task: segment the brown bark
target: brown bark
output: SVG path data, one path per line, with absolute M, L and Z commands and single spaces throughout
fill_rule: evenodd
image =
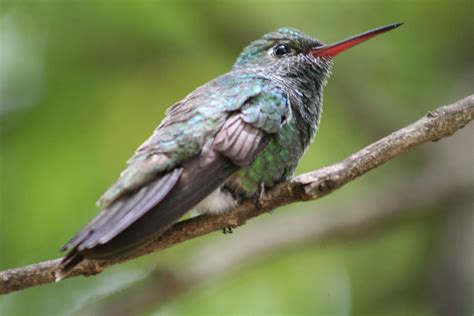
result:
M 474 170 L 471 170 L 472 161 L 471 148 L 465 146 L 472 138 L 474 125 L 466 128 L 449 142 L 444 142 L 427 150 L 429 159 L 423 169 L 417 171 L 416 179 L 408 171 L 401 177 L 394 177 L 387 183 L 367 193 L 356 194 L 353 198 L 339 200 L 315 211 L 305 210 L 296 215 L 290 212 L 274 216 L 237 232 L 239 238 L 219 238 L 196 248 L 187 256 L 170 265 L 159 265 L 149 274 L 97 301 L 87 302 L 79 313 L 84 315 L 121 316 L 142 314 L 146 311 L 155 310 L 188 292 L 209 283 L 226 277 L 245 266 L 275 260 L 275 256 L 303 247 L 316 247 L 324 242 L 326 248 L 328 243 L 348 240 L 352 241 L 389 230 L 393 227 L 411 221 L 426 221 L 428 216 L 443 217 L 443 224 L 453 228 L 450 233 L 454 233 L 458 242 L 442 242 L 443 254 L 447 253 L 451 258 L 442 258 L 443 265 L 448 263 L 448 270 L 454 266 L 457 273 L 442 273 L 434 271 L 429 289 L 435 289 L 432 299 L 436 306 L 440 306 L 440 315 L 463 315 L 468 313 L 449 313 L 445 311 L 468 310 L 467 300 L 469 291 L 469 271 L 463 271 L 472 266 L 471 254 L 466 234 L 474 221 L 459 222 L 462 218 L 474 216 L 474 212 L 465 209 L 466 204 L 471 206 L 473 199 L 471 192 L 474 182 Z M 446 158 L 446 153 L 457 153 L 456 162 Z M 449 294 L 442 292 L 446 287 L 450 288 Z M 450 218 L 456 218 L 455 223 L 451 223 Z M 452 248 L 453 244 L 465 246 Z
M 201 216 L 177 223 L 173 226 L 163 235 L 146 245 L 138 249 L 128 256 L 112 260 L 91 261 L 86 260 L 72 271 L 69 277 L 81 275 L 93 275 L 101 272 L 110 265 L 126 261 L 156 251 L 173 246 L 178 243 L 231 226 L 236 227 L 244 224 L 249 219 L 283 205 L 299 201 L 304 201 L 317 199 L 330 193 L 347 183 L 418 145 L 431 141 L 436 141 L 444 137 L 450 136 L 474 119 L 474 94 L 452 104 L 441 107 L 429 113 L 419 120 L 383 138 L 336 164 L 305 174 L 296 177 L 290 181 L 279 185 L 264 196 L 261 202 L 262 208 L 257 208 L 249 201 L 244 203 L 230 213 L 220 216 Z M 56 259 L 0 272 L 0 295 L 38 285 L 50 283 L 55 280 L 54 274 L 59 264 L 60 259 Z

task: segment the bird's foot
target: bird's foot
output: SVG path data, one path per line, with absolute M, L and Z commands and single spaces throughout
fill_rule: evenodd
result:
M 262 206 L 263 197 L 265 193 L 265 187 L 263 182 L 261 182 L 260 186 L 260 190 L 259 194 L 255 196 L 254 200 L 254 204 L 257 209 L 262 209 L 263 205 Z
M 222 233 L 225 234 L 231 234 L 233 233 L 233 229 L 230 225 L 229 227 L 226 227 L 222 229 Z
M 253 200 L 253 201 L 255 208 L 259 210 L 262 209 L 263 206 L 260 199 L 258 198 L 260 197 L 255 197 Z

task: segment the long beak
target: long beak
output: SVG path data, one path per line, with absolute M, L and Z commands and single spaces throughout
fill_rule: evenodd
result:
M 315 57 L 333 57 L 346 50 L 375 36 L 386 32 L 396 28 L 402 25 L 404 23 L 395 23 L 381 27 L 375 29 L 349 38 L 344 40 L 330 45 L 326 45 L 312 48 L 309 52 Z

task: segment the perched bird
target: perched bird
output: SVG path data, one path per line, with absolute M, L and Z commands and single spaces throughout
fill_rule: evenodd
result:
M 103 211 L 60 249 L 67 252 L 55 277 L 59 280 L 66 276 L 71 269 L 86 258 L 95 259 L 109 259 L 124 255 L 161 234 L 187 212 L 193 209 L 200 213 L 221 213 L 236 207 L 243 199 L 254 198 L 258 199 L 262 192 L 291 177 L 301 157 L 315 135 L 321 118 L 323 89 L 331 72 L 332 58 L 341 52 L 376 35 L 394 29 L 402 24 L 398 23 L 378 28 L 331 45 L 327 45 L 295 29 L 281 28 L 274 32 L 266 34 L 245 48 L 230 71 L 199 87 L 167 110 L 166 116 L 150 138 L 140 146 L 117 181 L 99 198 L 98 205 Z

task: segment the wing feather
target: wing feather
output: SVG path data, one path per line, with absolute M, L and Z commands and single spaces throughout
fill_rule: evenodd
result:
M 210 141 L 205 142 L 204 131 L 195 130 L 199 124 L 195 124 L 192 135 L 193 146 L 179 143 L 179 147 L 168 147 L 168 141 L 182 127 L 173 125 L 184 121 L 168 117 L 151 138 L 141 148 L 130 162 L 129 167 L 116 184 L 105 194 L 103 211 L 61 249 L 70 251 L 61 263 L 61 269 L 58 273 L 58 278 L 65 276 L 71 269 L 85 258 L 101 259 L 112 258 L 126 254 L 137 246 L 142 245 L 163 232 L 183 215 L 226 181 L 240 168 L 250 165 L 261 151 L 272 139 L 272 135 L 276 133 L 288 110 L 286 97 L 278 91 L 257 89 L 251 93 L 237 106 L 230 107 L 228 116 L 219 118 L 222 122 L 212 134 Z M 193 116 L 198 106 L 188 108 L 181 104 L 167 113 L 171 116 L 182 112 Z M 166 151 L 166 156 L 161 153 L 163 148 L 180 150 L 181 160 L 172 161 L 173 151 Z M 220 114 L 214 107 L 204 108 L 214 115 Z M 212 129 L 209 125 L 205 133 L 209 133 Z M 197 113 L 195 118 L 202 119 Z
M 103 210 L 99 215 L 65 245 L 61 250 L 66 251 L 77 247 L 79 251 L 99 244 L 99 240 L 106 242 L 114 237 L 135 221 L 154 206 L 161 201 L 177 182 L 182 172 L 182 168 L 178 168 L 145 186 L 136 192 L 124 197 Z
M 215 138 L 214 147 L 216 151 L 229 158 L 232 162 L 241 167 L 249 165 L 253 161 L 260 150 L 263 149 L 268 142 L 271 136 L 251 124 L 245 122 L 240 114 L 241 113 L 234 113 L 228 118 Z

